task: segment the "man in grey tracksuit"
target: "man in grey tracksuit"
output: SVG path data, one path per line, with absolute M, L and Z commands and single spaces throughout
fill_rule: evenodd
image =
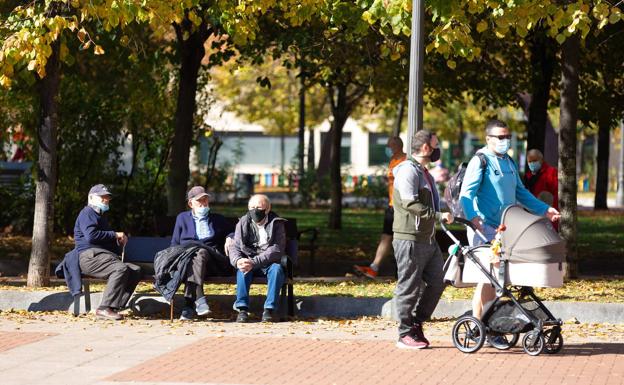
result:
M 422 328 L 422 323 L 430 318 L 444 289 L 443 275 L 443 261 L 440 249 L 435 239 L 435 221 L 443 218 L 450 224 L 454 218 L 448 213 L 440 213 L 439 197 L 433 178 L 426 169 L 426 165 L 439 159 L 440 152 L 436 135 L 428 131 L 420 130 L 414 136 L 412 142 L 411 156 L 393 169 L 394 177 L 394 217 L 393 228 L 394 236 L 393 245 L 398 271 L 398 278 L 395 293 L 395 302 L 399 319 L 399 339 L 396 346 L 406 349 L 421 349 L 429 346 L 429 341 L 425 338 Z M 424 281 L 425 287 L 421 289 Z

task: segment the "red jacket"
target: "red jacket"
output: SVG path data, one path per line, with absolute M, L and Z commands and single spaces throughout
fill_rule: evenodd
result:
M 537 179 L 531 184 L 534 174 L 528 169 L 525 176 L 525 183 L 530 192 L 537 197 L 542 191 L 550 192 L 553 196 L 554 200 L 552 206 L 558 210 L 558 175 L 557 168 L 550 166 L 544 160 L 540 169 L 537 174 Z

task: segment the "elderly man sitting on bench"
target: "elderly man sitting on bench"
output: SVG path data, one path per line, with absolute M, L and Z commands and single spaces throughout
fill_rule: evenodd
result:
M 87 275 L 108 280 L 100 305 L 96 311 L 96 317 L 104 319 L 121 320 L 123 317 L 117 312 L 126 306 L 141 278 L 141 268 L 135 265 L 121 262 L 120 256 L 120 248 L 126 244 L 128 239 L 124 233 L 113 231 L 104 214 L 109 208 L 109 203 L 112 195 L 107 187 L 99 183 L 91 188 L 88 195 L 88 205 L 83 208 L 76 219 L 74 230 L 75 248 L 72 252 L 77 254 L 81 273 Z
M 184 293 L 185 305 L 180 316 L 180 320 L 190 320 L 198 316 L 206 316 L 210 311 L 203 289 L 204 279 L 208 272 L 215 274 L 224 273 L 231 273 L 231 268 L 228 263 L 228 259 L 224 254 L 224 245 L 228 247 L 231 240 L 228 236 L 231 230 L 224 216 L 210 212 L 209 197 L 204 188 L 196 185 L 187 192 L 187 202 L 190 209 L 181 213 L 177 216 L 170 246 L 181 246 L 187 248 L 194 247 L 185 271 L 185 276 L 181 278 L 185 283 L 185 289 Z
M 248 203 L 249 212 L 241 217 L 236 227 L 234 240 L 229 250 L 230 263 L 237 269 L 237 296 L 234 308 L 238 311 L 237 322 L 248 322 L 249 290 L 254 276 L 267 277 L 267 295 L 262 316 L 262 322 L 274 322 L 274 313 L 277 309 L 278 305 L 279 292 L 285 280 L 285 274 L 279 262 L 285 253 L 286 245 L 285 219 L 278 217 L 271 209 L 271 205 L 267 196 L 258 194 L 251 197 Z

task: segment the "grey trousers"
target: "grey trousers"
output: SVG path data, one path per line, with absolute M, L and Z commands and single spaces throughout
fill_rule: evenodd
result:
M 399 320 L 399 326 L 398 330 L 401 337 L 412 333 L 412 325 L 423 322 L 430 318 L 438 303 L 441 295 L 445 288 L 442 255 L 438 245 L 435 241 L 429 244 L 412 241 L 395 239 L 392 243 L 397 264 L 397 270 L 398 278 L 395 290 L 395 303 Z
M 80 268 L 83 274 L 103 279 L 107 279 L 107 284 L 103 294 L 99 308 L 104 308 L 108 307 L 113 308 L 120 309 L 126 306 L 142 276 L 140 267 L 129 263 L 123 263 L 117 255 L 105 249 L 91 248 L 80 253 L 79 258 Z
M 203 285 L 209 259 L 209 255 L 207 249 L 199 249 L 193 258 L 187 273 L 184 296 L 186 298 L 195 300 L 199 297 L 203 296 Z

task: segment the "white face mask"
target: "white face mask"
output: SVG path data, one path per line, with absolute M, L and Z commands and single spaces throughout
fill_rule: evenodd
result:
M 507 153 L 507 152 L 510 148 L 511 143 L 510 139 L 496 139 L 497 141 L 495 148 L 495 152 L 502 155 Z

